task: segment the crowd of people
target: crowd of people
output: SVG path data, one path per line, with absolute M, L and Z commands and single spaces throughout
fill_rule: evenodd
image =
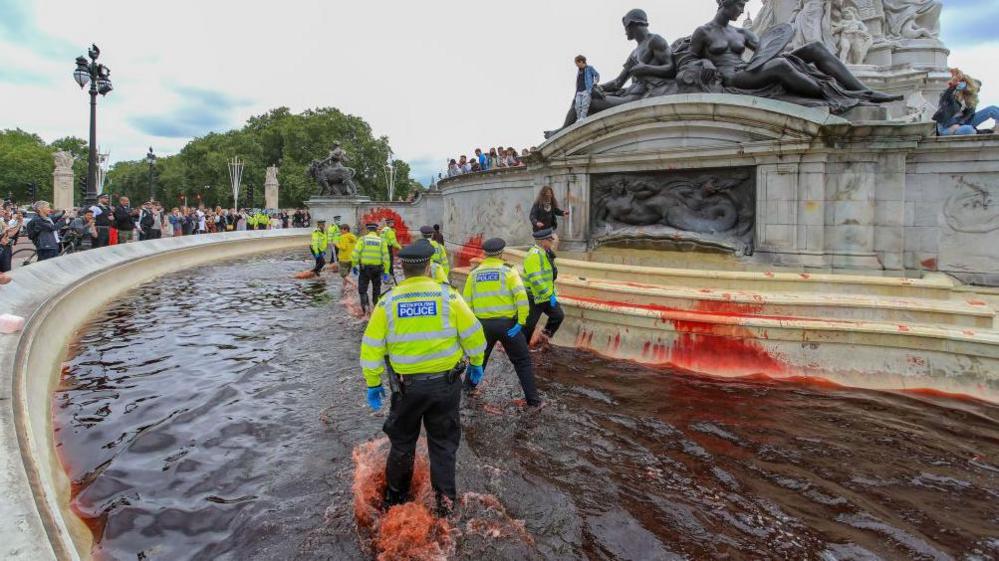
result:
M 529 149 L 525 148 L 520 153 L 513 147 L 504 148 L 500 147 L 486 150 L 476 148 L 472 157 L 462 155 L 456 159 L 450 159 L 447 171 L 447 178 L 470 173 L 482 172 L 500 168 L 520 167 L 525 165 L 523 159 L 530 155 L 534 148 Z

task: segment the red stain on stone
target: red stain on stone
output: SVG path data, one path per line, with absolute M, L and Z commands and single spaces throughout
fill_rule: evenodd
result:
M 962 333 L 967 336 L 972 336 L 972 337 L 976 335 L 976 332 L 972 330 L 968 329 L 964 330 L 963 329 Z
M 931 258 L 920 261 L 920 263 L 923 268 L 932 271 L 936 271 L 938 267 L 938 262 L 936 258 Z
M 397 239 L 400 245 L 406 245 L 412 242 L 412 237 L 409 227 L 397 212 L 389 208 L 380 207 L 372 209 L 363 215 L 361 220 L 362 224 L 373 222 L 380 224 L 383 220 L 390 219 L 394 221 L 396 234 Z
M 485 255 L 482 248 L 483 238 L 483 234 L 478 234 L 468 239 L 461 247 L 456 258 L 456 266 L 461 267 L 466 267 L 471 265 L 473 259 L 482 259 Z
M 811 275 L 807 273 L 801 273 L 800 276 L 802 279 L 809 280 L 811 277 Z
M 969 299 L 971 300 L 967 300 L 967 303 L 972 306 L 979 306 L 979 307 L 988 305 L 987 304 L 987 302 L 981 300 L 975 299 Z
M 909 332 L 912 330 L 906 325 L 901 325 L 901 324 L 896 327 L 898 327 L 898 331 L 903 332 Z
M 765 274 L 763 275 L 769 278 L 772 278 L 776 275 L 772 272 L 768 272 L 770 271 L 762 273 Z

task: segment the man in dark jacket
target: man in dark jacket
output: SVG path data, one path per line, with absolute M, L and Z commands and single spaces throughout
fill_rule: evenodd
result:
M 59 255 L 60 249 L 59 231 L 65 224 L 66 211 L 54 215 L 49 202 L 39 201 L 33 205 L 38 216 L 27 224 L 27 231 L 29 238 L 35 246 L 38 261 L 46 260 Z
M 113 225 L 112 209 L 109 205 L 109 195 L 103 194 L 98 197 L 98 203 L 90 208 L 93 212 L 98 235 L 94 241 L 94 247 L 103 247 L 109 245 L 110 233 L 110 229 Z
M 130 206 L 128 197 L 122 196 L 119 200 L 119 205 L 114 208 L 114 221 L 115 227 L 118 231 L 118 243 L 120 244 L 135 241 L 135 221 L 137 214 Z

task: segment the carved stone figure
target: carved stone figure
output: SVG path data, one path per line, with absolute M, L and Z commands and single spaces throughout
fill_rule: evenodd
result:
M 321 160 L 313 160 L 307 173 L 319 184 L 319 196 L 357 196 L 357 188 L 353 181 L 356 171 L 343 165 L 348 160 L 345 151 L 341 148 L 339 143 L 334 143 L 327 157 Z
M 751 254 L 752 250 L 755 206 L 752 172 L 741 169 L 714 171 L 616 174 L 593 177 L 593 238 L 598 244 L 626 240 L 664 240 L 725 248 L 738 254 Z
M 595 87 L 589 111 L 591 115 L 615 106 L 647 97 L 669 93 L 675 93 L 675 84 L 673 80 L 675 69 L 669 43 L 661 36 L 650 32 L 647 16 L 643 10 L 636 9 L 628 12 L 622 19 L 627 38 L 636 42 L 636 47 L 625 62 L 621 73 L 613 80 Z M 562 127 L 567 127 L 575 123 L 577 119 L 575 108 L 573 104 Z
M 791 44 L 796 49 L 812 43 L 819 42 L 829 47 L 833 46 L 831 18 L 831 9 L 832 3 L 828 0 L 800 0 L 798 7 L 793 14 L 791 23 L 795 31 L 795 35 Z
M 870 49 L 873 45 L 873 37 L 861 19 L 858 10 L 851 6 L 845 6 L 842 11 L 842 17 L 838 22 L 834 22 L 833 33 L 837 43 L 839 59 L 849 64 L 858 65 L 863 63 Z
M 834 112 L 842 112 L 862 103 L 879 103 L 899 100 L 903 97 L 873 91 L 857 79 L 844 64 L 820 42 L 813 42 L 783 55 L 794 36 L 793 26 L 778 23 L 759 39 L 750 31 L 728 25 L 743 14 L 746 0 L 717 0 L 719 7 L 715 19 L 697 29 L 691 38 L 682 62 L 678 61 L 678 77 L 690 87 L 704 91 L 718 91 L 782 99 L 805 105 L 826 105 Z M 748 63 L 744 61 L 743 55 L 747 49 L 755 53 Z
M 939 0 L 881 0 L 884 10 L 886 24 L 885 31 L 888 38 L 896 40 L 905 39 L 935 39 L 939 37 L 940 29 L 940 17 L 943 5 Z
M 277 166 L 273 166 L 266 167 L 265 176 L 265 184 L 277 184 L 278 182 L 277 176 L 278 170 Z
M 53 155 L 56 173 L 64 172 L 72 172 L 72 169 L 74 158 L 71 153 L 64 151 L 56 151 Z

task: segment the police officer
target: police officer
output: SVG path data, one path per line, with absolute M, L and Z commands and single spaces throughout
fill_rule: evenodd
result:
M 530 296 L 530 310 L 524 330 L 526 337 L 530 341 L 542 313 L 546 314 L 548 318 L 543 334 L 545 341 L 554 336 L 564 319 L 564 314 L 558 303 L 555 285 L 557 270 L 554 265 L 554 233 L 552 229 L 548 228 L 534 232 L 535 244 L 526 255 L 523 264 L 523 277 Z
M 381 294 L 381 285 L 383 281 L 387 283 L 390 277 L 386 271 L 391 267 L 390 255 L 386 241 L 377 233 L 377 223 L 369 223 L 365 226 L 369 232 L 356 243 L 353 255 L 353 274 L 358 277 L 358 287 L 362 309 L 366 313 L 370 310 L 370 303 L 377 304 Z M 373 298 L 369 301 L 367 291 L 370 283 L 373 289 Z
M 449 262 L 446 250 L 443 245 L 432 239 L 434 235 L 434 231 L 433 227 L 428 225 L 420 227 L 421 236 L 428 241 L 436 250 L 431 262 L 436 264 L 443 269 L 443 273 L 445 277 L 449 277 Z
M 521 384 L 528 405 L 536 407 L 542 404 L 537 392 L 527 339 L 523 331 L 529 312 L 529 301 L 522 281 L 517 271 L 504 263 L 501 258 L 506 242 L 498 237 L 486 241 L 482 246 L 486 256 L 478 267 L 469 274 L 463 293 L 464 298 L 483 326 L 486 342 L 483 370 L 485 368 L 494 345 L 500 342 L 514 367 Z M 474 385 L 466 378 L 465 388 L 473 389 Z
M 396 232 L 394 228 L 394 220 L 388 217 L 385 221 L 385 225 L 380 232 L 387 245 L 390 255 L 389 266 L 385 271 L 391 276 L 394 281 L 395 278 L 394 271 L 391 265 L 395 263 L 396 252 L 402 248 L 398 242 Z
M 416 447 L 422 424 L 427 433 L 432 487 L 435 493 L 439 515 L 448 514 L 456 498 L 455 465 L 460 439 L 460 372 L 464 364 L 462 357 L 467 354 L 470 363 L 468 374 L 477 383 L 481 378 L 485 340 L 481 325 L 463 299 L 450 286 L 438 284 L 428 277 L 433 247 L 425 243 L 415 243 L 399 252 L 405 280 L 388 292 L 375 309 L 364 333 L 361 347 L 360 360 L 367 386 L 367 401 L 372 410 L 380 409 L 383 395 L 382 374 L 387 375 L 393 391 L 390 411 L 383 428 L 391 443 L 386 469 L 386 508 L 409 501 Z
M 328 239 L 324 220 L 319 220 L 315 229 L 312 233 L 310 249 L 315 261 L 315 266 L 313 270 L 314 274 L 318 276 L 326 264 L 325 259 L 325 254 L 328 244 Z
M 340 239 L 340 224 L 341 216 L 333 216 L 333 224 L 329 225 L 327 229 L 327 235 L 330 252 L 330 263 L 339 262 L 338 247 Z

